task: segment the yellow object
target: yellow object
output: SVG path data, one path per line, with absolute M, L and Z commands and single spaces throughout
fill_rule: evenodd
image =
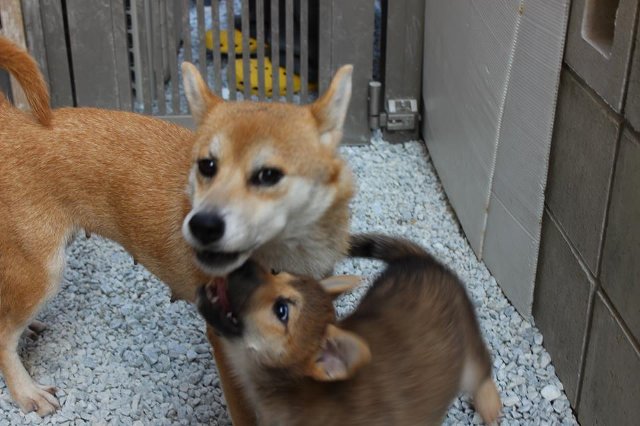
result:
M 271 97 L 273 93 L 273 85 L 272 64 L 269 58 L 265 57 L 264 62 L 265 84 L 265 95 Z M 249 80 L 251 88 L 251 94 L 258 95 L 258 59 L 249 59 L 250 76 Z M 236 76 L 236 86 L 239 91 L 244 91 L 245 84 L 243 64 L 243 59 L 237 59 L 235 64 Z M 287 81 L 286 69 L 280 66 L 278 71 L 279 89 L 279 96 L 286 96 Z M 293 93 L 299 93 L 301 88 L 301 80 L 300 76 L 294 74 L 293 79 Z M 308 91 L 316 91 L 316 84 L 309 83 Z
M 224 54 L 229 54 L 229 45 L 228 34 L 226 30 L 219 31 L 219 38 L 220 52 Z M 234 43 L 235 53 L 241 55 L 243 54 L 243 46 L 242 42 L 243 36 L 241 32 L 237 30 L 234 30 Z M 208 50 L 213 51 L 213 30 L 207 30 L 205 36 L 205 45 Z M 252 54 L 256 53 L 257 49 L 257 40 L 253 38 L 249 38 L 249 53 Z

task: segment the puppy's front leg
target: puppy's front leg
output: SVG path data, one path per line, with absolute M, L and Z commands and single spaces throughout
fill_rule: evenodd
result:
M 207 325 L 207 336 L 213 349 L 216 365 L 219 375 L 220 380 L 228 411 L 234 426 L 257 426 L 257 421 L 254 411 L 246 397 L 242 388 L 234 381 L 231 371 L 231 367 L 227 360 L 223 350 L 221 348 L 222 344 L 212 327 Z

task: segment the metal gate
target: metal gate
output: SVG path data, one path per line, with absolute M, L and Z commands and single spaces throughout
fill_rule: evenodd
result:
M 417 135 L 417 104 L 420 92 L 423 8 L 422 0 L 59 0 L 0 0 L 3 11 L 10 4 L 12 12 L 3 14 L 5 32 L 25 44 L 38 61 L 50 86 L 53 106 L 91 106 L 137 111 L 191 126 L 186 100 L 182 91 L 180 63 L 186 60 L 196 64 L 214 92 L 226 99 L 235 100 L 250 99 L 268 101 L 310 102 L 327 87 L 332 75 L 339 66 L 350 63 L 354 65 L 352 102 L 345 125 L 345 143 L 368 143 L 372 129 L 389 122 L 388 140 L 416 139 Z M 416 121 L 409 131 L 404 120 L 394 120 L 391 110 L 403 105 L 413 106 L 413 112 L 396 115 Z M 373 105 L 369 105 L 370 83 L 374 79 L 383 81 L 383 91 L 373 89 Z M 407 103 L 394 100 L 414 100 Z

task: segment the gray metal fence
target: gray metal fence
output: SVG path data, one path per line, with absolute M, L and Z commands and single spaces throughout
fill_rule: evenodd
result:
M 326 88 L 335 70 L 346 62 L 354 64 L 352 101 L 345 127 L 345 143 L 368 143 L 370 136 L 368 97 L 368 86 L 374 75 L 394 75 L 385 89 L 388 95 L 417 98 L 420 91 L 420 69 L 414 69 L 421 61 L 414 52 L 420 52 L 422 27 L 412 17 L 410 28 L 400 24 L 410 15 L 421 18 L 421 0 L 84 0 L 1 0 L 21 7 L 26 45 L 38 61 L 50 86 L 53 106 L 91 106 L 138 111 L 190 125 L 186 100 L 182 93 L 180 62 L 187 60 L 197 65 L 214 92 L 227 99 L 252 99 L 266 101 L 310 102 Z M 385 46 L 389 46 L 394 69 L 384 65 Z M 384 31 L 387 17 L 402 30 Z M 405 134 L 405 139 L 417 137 L 416 132 Z M 374 72 L 374 64 L 381 69 Z
M 205 5 L 205 1 L 131 0 L 126 2 L 130 37 L 131 64 L 135 96 L 134 109 L 161 115 L 186 113 L 186 104 L 180 103 L 181 85 L 178 63 L 186 60 L 197 64 L 202 74 L 206 76 L 213 91 L 228 99 L 284 100 L 306 103 L 317 91 L 316 81 L 309 81 L 309 0 L 290 0 L 267 3 L 262 1 L 212 0 Z

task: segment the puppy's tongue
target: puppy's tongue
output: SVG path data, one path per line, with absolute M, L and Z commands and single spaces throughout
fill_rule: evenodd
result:
M 228 283 L 225 277 L 217 277 L 213 279 L 213 283 L 215 287 L 216 291 L 216 295 L 218 299 L 218 303 L 225 312 L 230 312 L 231 308 L 229 299 L 228 294 Z

